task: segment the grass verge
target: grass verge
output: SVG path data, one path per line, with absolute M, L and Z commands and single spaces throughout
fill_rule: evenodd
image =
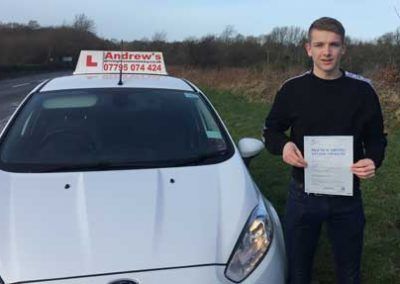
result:
M 364 243 L 364 252 L 362 262 L 362 283 L 400 283 L 400 177 L 399 173 L 400 165 L 400 130 L 390 133 L 386 160 L 375 178 L 362 183 L 364 204 L 367 222 Z M 234 95 L 227 91 L 204 90 L 219 112 L 236 142 L 243 137 L 251 137 L 260 138 L 264 120 L 269 108 L 266 104 L 248 101 L 244 96 Z M 290 169 L 281 161 L 281 157 L 271 155 L 264 150 L 258 157 L 253 160 L 250 168 L 252 175 L 260 189 L 268 199 L 272 201 L 278 212 L 282 218 L 287 192 L 287 185 L 290 178 Z M 314 278 L 317 283 L 335 283 L 335 277 L 329 243 L 325 231 L 321 237 L 314 265 Z

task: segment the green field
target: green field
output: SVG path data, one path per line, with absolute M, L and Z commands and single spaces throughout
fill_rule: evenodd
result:
M 385 162 L 375 178 L 362 183 L 364 204 L 367 221 L 364 244 L 364 252 L 362 262 L 362 283 L 400 283 L 400 131 L 396 130 L 388 136 L 389 144 L 387 150 Z M 207 94 L 219 112 L 236 142 L 243 137 L 251 137 L 260 138 L 262 126 L 269 107 L 260 103 L 249 102 L 244 96 L 236 96 L 228 92 L 221 92 L 206 89 Z M 282 219 L 287 192 L 287 185 L 290 178 L 290 168 L 281 161 L 281 157 L 271 155 L 264 150 L 259 156 L 252 161 L 251 172 L 256 182 L 265 195 L 275 206 Z M 313 283 L 335 283 L 335 277 L 329 243 L 325 232 L 323 232 L 314 265 Z

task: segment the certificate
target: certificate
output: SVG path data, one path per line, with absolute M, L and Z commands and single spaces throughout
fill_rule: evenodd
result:
M 353 175 L 351 171 L 351 166 L 353 163 L 353 136 L 304 136 L 304 158 L 308 165 L 305 169 L 305 192 L 310 193 L 351 196 L 353 195 Z

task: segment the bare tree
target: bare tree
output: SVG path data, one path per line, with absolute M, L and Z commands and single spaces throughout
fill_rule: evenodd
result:
M 154 42 L 166 42 L 167 38 L 167 35 L 165 31 L 159 31 L 155 32 L 151 39 Z
M 238 34 L 238 33 L 235 29 L 233 25 L 227 25 L 220 35 L 219 38 L 220 39 L 224 42 L 227 43 L 233 42 L 235 38 Z
M 39 23 L 35 20 L 30 20 L 28 23 L 28 27 L 31 29 L 36 30 L 40 28 L 40 27 Z
M 73 28 L 79 31 L 86 32 L 95 33 L 95 26 L 94 21 L 90 19 L 83 13 L 81 14 L 75 15 L 75 17 L 72 27 L 73 25 Z
M 287 46 L 291 44 L 296 45 L 300 45 L 298 44 L 302 43 L 306 36 L 306 32 L 300 28 L 298 27 L 291 26 L 289 27 L 277 27 L 273 29 L 269 35 L 267 35 L 267 41 L 271 41 L 275 43 L 281 44 Z

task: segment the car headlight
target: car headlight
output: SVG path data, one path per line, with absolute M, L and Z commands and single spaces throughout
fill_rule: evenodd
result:
M 266 254 L 272 241 L 273 235 L 273 224 L 269 213 L 261 196 L 257 206 L 252 212 L 236 244 L 225 271 L 225 276 L 232 281 L 237 283 L 242 281 L 249 276 L 252 271 L 256 268 Z

